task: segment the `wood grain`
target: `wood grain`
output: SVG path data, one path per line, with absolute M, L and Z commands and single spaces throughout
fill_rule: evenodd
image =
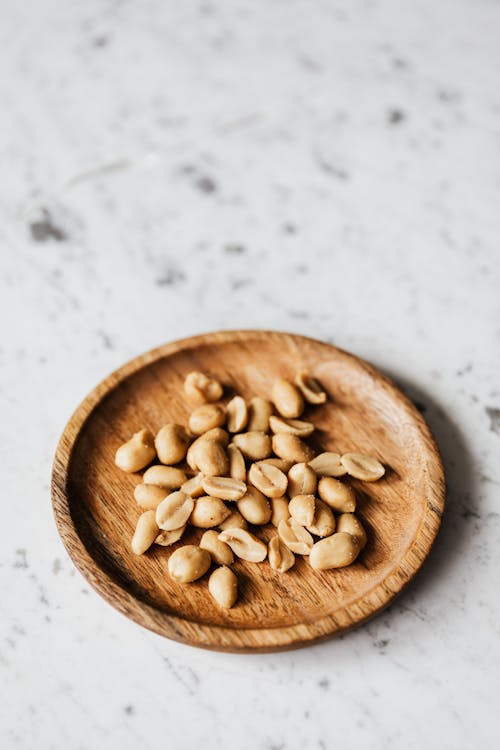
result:
M 444 505 L 445 488 L 443 470 L 437 446 L 423 418 L 409 400 L 387 378 L 362 360 L 323 342 L 291 334 L 263 331 L 222 331 L 174 342 L 139 356 L 109 376 L 91 392 L 69 420 L 56 451 L 52 479 L 53 508 L 59 532 L 71 558 L 90 584 L 111 604 L 134 621 L 166 637 L 197 646 L 228 651 L 261 651 L 295 647 L 346 631 L 371 617 L 390 603 L 421 567 L 437 533 Z M 186 424 L 190 409 L 183 397 L 182 384 L 186 373 L 194 369 L 205 371 L 223 381 L 227 396 L 237 392 L 245 397 L 269 394 L 275 377 L 293 377 L 298 369 L 308 369 L 319 378 L 331 397 L 326 405 L 309 407 L 305 413 L 318 427 L 317 447 L 342 453 L 353 449 L 375 455 L 389 468 L 384 479 L 372 484 L 351 480 L 359 496 L 359 514 L 368 531 L 369 542 L 354 565 L 341 570 L 316 572 L 298 555 L 295 567 L 284 576 L 273 571 L 267 562 L 257 565 L 238 561 L 234 567 L 242 583 L 239 603 L 227 612 L 217 609 L 208 593 L 206 577 L 188 586 L 177 584 L 166 575 L 167 558 L 178 545 L 198 539 L 202 532 L 195 530 L 172 548 L 155 547 L 142 557 L 133 556 L 129 546 L 139 513 L 132 492 L 141 475 L 125 475 L 114 466 L 114 452 L 133 432 L 145 426 L 155 433 L 167 420 Z M 271 526 L 261 534 L 267 539 L 275 532 Z

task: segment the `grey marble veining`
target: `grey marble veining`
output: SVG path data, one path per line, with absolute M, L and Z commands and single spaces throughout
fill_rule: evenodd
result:
M 0 229 L 0 459 L 3 471 L 3 516 L 0 528 L 0 663 L 2 691 L 1 748 L 104 750 L 159 747 L 276 750 L 342 748 L 496 748 L 500 653 L 498 575 L 500 540 L 500 292 L 500 92 L 498 85 L 500 7 L 497 2 L 362 0 L 350 2 L 159 2 L 12 2 L 1 2 Z M 136 627 L 98 598 L 74 569 L 56 534 L 48 498 L 53 450 L 68 416 L 94 384 L 129 358 L 164 341 L 220 327 L 267 327 L 295 331 L 332 341 L 367 358 L 402 384 L 426 416 L 442 448 L 449 486 L 448 506 L 439 539 L 414 584 L 384 613 L 349 636 L 297 652 L 249 657 L 207 653 L 171 643 Z

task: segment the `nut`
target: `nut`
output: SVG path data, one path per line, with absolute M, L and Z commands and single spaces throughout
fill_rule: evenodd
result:
M 206 404 L 199 407 L 192 412 L 189 418 L 189 429 L 194 435 L 199 436 L 208 431 L 222 426 L 226 420 L 226 415 L 224 407 L 218 404 Z
M 240 396 L 236 396 L 231 399 L 227 405 L 227 427 L 229 432 L 234 433 L 238 433 L 245 429 L 248 421 L 248 409 L 245 400 Z
M 136 528 L 131 543 L 132 550 L 136 555 L 140 555 L 147 551 L 154 542 L 159 530 L 155 518 L 155 512 L 152 510 L 148 510 L 140 515 L 136 525 Z
M 211 556 L 207 551 L 193 545 L 186 545 L 179 548 L 173 552 L 168 561 L 168 572 L 171 578 L 180 583 L 189 583 L 196 580 L 205 574 L 209 568 L 211 563 Z
M 280 498 L 272 498 L 270 502 L 271 502 L 272 515 L 271 516 L 271 522 L 276 528 L 281 520 L 287 520 L 290 516 L 289 507 L 289 502 L 288 497 L 285 496 Z
M 295 419 L 287 419 L 283 417 L 271 416 L 269 421 L 271 430 L 275 433 L 283 432 L 295 435 L 301 437 L 306 437 L 311 435 L 315 428 L 312 423 Z
M 293 462 L 283 459 L 279 458 L 267 458 L 263 460 L 265 463 L 276 467 L 285 474 L 287 474 L 292 466 Z
M 236 528 L 247 529 L 248 527 L 246 520 L 243 517 L 238 510 L 234 509 L 235 510 L 230 510 L 230 513 L 224 521 L 218 525 L 221 530 Z
M 175 467 L 159 465 L 155 465 L 147 469 L 143 476 L 143 482 L 148 485 L 154 485 L 166 489 L 179 489 L 187 479 L 186 474 L 182 469 Z
M 141 483 L 134 488 L 134 496 L 137 503 L 140 507 L 146 510 L 155 510 L 157 507 L 168 494 L 168 490 L 154 485 L 150 485 Z
M 307 530 L 312 534 L 322 537 L 330 536 L 335 530 L 336 525 L 335 518 L 332 511 L 323 501 L 316 499 L 315 504 L 315 511 L 312 524 L 307 526 Z
M 248 416 L 247 431 L 258 431 L 267 432 L 269 429 L 269 419 L 272 413 L 273 409 L 271 402 L 264 398 L 258 396 L 251 399 L 248 406 Z
M 298 373 L 295 379 L 295 383 L 308 403 L 315 404 L 324 404 L 327 400 L 327 395 L 318 381 L 314 378 L 310 376 L 308 372 L 304 370 Z
M 342 464 L 348 474 L 358 479 L 369 482 L 379 480 L 385 473 L 385 468 L 375 457 L 357 453 L 347 453 L 341 456 Z
M 184 383 L 184 390 L 188 400 L 195 404 L 199 404 L 217 401 L 221 399 L 223 394 L 223 390 L 222 386 L 217 380 L 210 378 L 202 372 L 196 371 L 192 371 L 186 377 Z
M 313 521 L 315 513 L 315 496 L 307 493 L 302 495 L 297 495 L 291 498 L 289 504 L 289 513 L 294 520 L 302 526 L 308 527 L 313 524 Z
M 190 496 L 196 498 L 202 496 L 205 492 L 203 488 L 203 482 L 204 476 L 200 473 L 187 480 L 181 487 L 181 491 Z
M 219 443 L 224 447 L 226 447 L 229 441 L 229 435 L 226 431 L 219 427 L 216 427 L 199 436 L 189 447 L 186 456 L 186 460 L 190 469 L 197 470 L 196 461 L 196 454 L 201 443 L 208 440 Z
M 315 543 L 311 550 L 309 560 L 312 567 L 317 570 L 323 570 L 348 566 L 354 561 L 359 553 L 360 549 L 359 543 L 356 538 L 345 532 L 339 532 L 332 535 Z
M 180 491 L 176 491 L 166 497 L 156 508 L 156 522 L 159 528 L 166 531 L 175 530 L 186 524 L 193 510 L 194 504 L 193 498 Z
M 154 543 L 161 546 L 169 546 L 180 540 L 186 528 L 186 524 L 177 529 L 166 531 L 162 530 L 155 539 Z
M 267 557 L 267 547 L 262 541 L 246 530 L 237 528 L 223 530 L 219 535 L 219 540 L 229 545 L 234 553 L 240 558 L 249 562 L 262 562 Z
M 198 443 L 191 456 L 194 464 L 194 468 L 198 470 L 206 476 L 227 476 L 229 468 L 229 462 L 224 448 L 219 442 L 212 440 L 203 440 Z
M 300 416 L 304 408 L 304 401 L 301 393 L 292 383 L 285 379 L 279 379 L 274 382 L 272 389 L 272 400 L 277 410 L 281 416 L 288 418 L 296 418 Z
M 209 592 L 220 607 L 228 609 L 234 605 L 237 599 L 238 593 L 238 583 L 236 575 L 230 568 L 223 566 L 213 571 L 209 578 L 208 585 Z
M 271 438 L 263 432 L 254 431 L 234 435 L 233 442 L 240 450 L 246 458 L 256 461 L 264 459 L 270 456 L 272 452 L 271 442 Z
M 264 462 L 253 463 L 249 471 L 249 479 L 252 484 L 266 496 L 271 498 L 275 498 L 283 496 L 287 489 L 288 480 L 285 474 L 276 467 Z
M 164 464 L 170 465 L 178 463 L 184 460 L 190 440 L 191 440 L 183 426 L 174 423 L 170 423 L 163 426 L 156 435 L 155 442 L 156 450 L 159 460 Z
M 239 499 L 245 494 L 247 488 L 246 483 L 227 477 L 212 476 L 214 477 L 205 477 L 203 480 L 203 488 L 207 494 L 224 500 L 235 501 Z
M 129 440 L 118 448 L 115 455 L 115 464 L 123 471 L 129 473 L 137 472 L 149 464 L 155 458 L 156 454 L 153 435 L 148 429 L 142 429 L 134 434 Z
M 288 493 L 290 497 L 303 494 L 315 494 L 317 486 L 317 478 L 315 473 L 308 464 L 303 462 L 295 464 L 291 467 L 288 473 Z
M 328 476 L 337 477 L 345 475 L 346 471 L 341 462 L 341 457 L 339 454 L 332 452 L 325 452 L 320 454 L 313 459 L 309 461 L 309 466 L 313 469 L 317 476 Z
M 276 433 L 272 439 L 272 448 L 275 454 L 281 458 L 292 461 L 295 463 L 308 462 L 313 458 L 314 454 L 313 450 L 298 437 L 287 433 Z
M 271 518 L 271 508 L 267 499 L 259 490 L 252 486 L 248 486 L 246 494 L 241 499 L 237 501 L 237 508 L 240 513 L 250 524 L 261 525 L 268 523 Z
M 231 443 L 227 448 L 227 453 L 229 461 L 229 473 L 232 478 L 242 482 L 246 482 L 246 468 L 243 455 L 237 446 Z
M 194 526 L 200 528 L 209 528 L 220 525 L 228 516 L 230 512 L 222 500 L 209 496 L 201 496 L 194 501 L 194 507 L 189 518 L 189 523 Z
M 224 565 L 231 565 L 234 561 L 234 556 L 230 546 L 218 539 L 219 534 L 220 533 L 212 529 L 204 532 L 199 544 L 200 548 L 207 550 L 210 554 L 212 558 L 217 564 Z
M 287 547 L 294 553 L 304 555 L 309 555 L 314 543 L 311 534 L 301 525 L 291 517 L 289 519 L 281 521 L 278 526 L 278 535 Z
M 295 557 L 293 553 L 282 541 L 279 536 L 273 536 L 268 545 L 268 557 L 271 568 L 281 573 L 288 571 L 295 564 Z
M 321 499 L 329 506 L 336 511 L 342 513 L 350 513 L 354 511 L 356 507 L 356 497 L 353 488 L 332 477 L 323 477 L 319 480 L 318 487 L 318 493 Z
M 355 538 L 358 542 L 361 551 L 365 546 L 367 541 L 367 534 L 361 522 L 357 517 L 357 516 L 351 513 L 342 513 L 337 520 L 337 528 L 338 532 L 344 532 L 348 533 Z

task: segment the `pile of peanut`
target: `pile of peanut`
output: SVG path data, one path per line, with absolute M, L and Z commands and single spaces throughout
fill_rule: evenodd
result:
M 365 530 L 355 514 L 356 496 L 352 486 L 338 479 L 346 474 L 364 481 L 375 481 L 385 474 L 384 466 L 375 458 L 358 453 L 316 453 L 304 440 L 316 429 L 311 422 L 299 420 L 306 403 L 318 405 L 326 403 L 327 395 L 320 383 L 305 372 L 300 372 L 293 383 L 284 379 L 275 380 L 270 400 L 257 396 L 247 402 L 237 394 L 225 406 L 218 402 L 223 398 L 222 384 L 200 372 L 190 372 L 184 382 L 185 396 L 195 407 L 189 418 L 188 429 L 176 423 L 165 424 L 154 437 L 148 429 L 141 429 L 116 451 L 115 464 L 126 473 L 139 472 L 157 458 L 160 463 L 148 467 L 134 492 L 136 502 L 144 512 L 139 517 L 131 545 L 134 553 L 140 556 L 154 544 L 168 546 L 180 541 L 188 525 L 206 530 L 198 546 L 190 544 L 178 547 L 168 559 L 168 574 L 176 582 L 189 583 L 202 577 L 214 562 L 217 566 L 208 579 L 209 592 L 220 607 L 229 608 L 236 602 L 238 593 L 237 577 L 231 568 L 235 555 L 246 561 L 259 563 L 267 559 L 274 570 L 285 574 L 294 564 L 296 554 L 308 557 L 311 566 L 317 570 L 345 567 L 354 561 L 367 542 Z M 267 545 L 247 528 L 262 526 L 271 522 L 278 531 Z

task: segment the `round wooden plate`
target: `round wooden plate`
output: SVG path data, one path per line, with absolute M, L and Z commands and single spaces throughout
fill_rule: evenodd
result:
M 296 335 L 264 331 L 224 331 L 177 341 L 141 355 L 114 372 L 92 391 L 69 420 L 56 451 L 52 480 L 53 506 L 59 533 L 75 565 L 94 588 L 118 610 L 145 627 L 171 639 L 206 648 L 231 651 L 261 651 L 295 647 L 348 630 L 378 613 L 405 587 L 423 563 L 437 533 L 444 505 L 444 475 L 438 449 L 425 421 L 407 397 L 376 369 L 354 356 L 325 343 Z M 245 397 L 269 394 L 275 377 L 292 378 L 299 369 L 308 369 L 319 379 L 331 397 L 326 405 L 307 408 L 306 413 L 318 427 L 322 449 L 341 453 L 356 450 L 377 456 L 388 467 L 384 478 L 372 484 L 351 480 L 359 496 L 358 509 L 370 541 L 352 567 L 317 573 L 300 555 L 287 575 L 274 572 L 266 562 L 258 565 L 239 561 L 233 565 L 242 583 L 238 604 L 228 612 L 217 609 L 208 592 L 206 578 L 185 586 L 172 582 L 165 570 L 172 548 L 155 547 L 139 558 L 130 551 L 130 540 L 139 514 L 132 493 L 141 476 L 124 474 L 114 466 L 114 452 L 132 433 L 145 426 L 155 433 L 168 420 L 187 424 L 189 408 L 183 397 L 183 377 L 194 368 L 212 374 L 224 384 L 226 395 L 236 391 Z M 192 529 L 186 541 L 197 540 L 202 532 Z M 271 527 L 262 533 L 268 540 L 275 531 Z

